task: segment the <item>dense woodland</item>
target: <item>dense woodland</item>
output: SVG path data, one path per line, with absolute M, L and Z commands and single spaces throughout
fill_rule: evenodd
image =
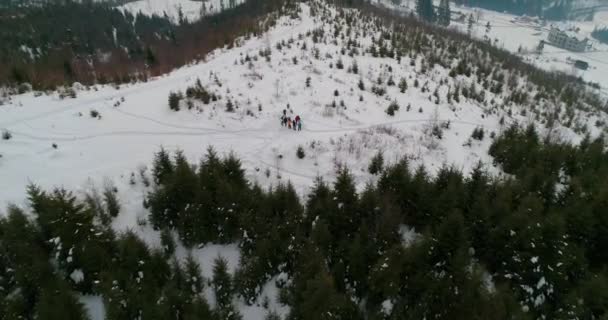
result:
M 595 29 L 592 33 L 592 35 L 593 37 L 601 42 L 608 44 L 608 28 L 602 28 L 598 29 Z
M 236 37 L 258 34 L 273 24 L 273 16 L 265 16 L 271 12 L 282 12 L 285 1 L 252 0 L 213 16 L 204 16 L 193 24 L 183 20 L 176 26 L 167 17 L 136 15 L 125 13 L 106 4 L 92 3 L 81 4 L 73 2 L 18 8 L 0 9 L 0 41 L 3 45 L 0 49 L 0 85 L 31 84 L 34 89 L 52 89 L 56 86 L 76 82 L 87 84 L 115 82 L 120 83 L 139 80 L 165 73 L 184 64 L 202 59 L 211 50 L 226 45 L 231 45 Z
M 281 273 L 288 276 L 278 283 L 281 303 L 291 306 L 289 319 L 500 319 L 599 319 L 608 315 L 608 255 L 604 247 L 608 240 L 608 156 L 603 139 L 585 139 L 578 147 L 544 140 L 532 127 L 522 128 L 512 125 L 493 141 L 490 151 L 495 165 L 510 174 L 510 178 L 494 179 L 480 165 L 467 176 L 453 167 L 445 167 L 432 176 L 423 167 L 413 168 L 404 160 L 386 167 L 376 160 L 374 169 L 379 179 L 358 193 L 347 168 L 339 168 L 335 182 L 318 179 L 303 202 L 288 182 L 266 190 L 248 181 L 236 156 L 219 157 L 211 148 L 199 164 L 190 164 L 180 152 L 172 155 L 164 150 L 157 152 L 151 174 L 142 176 L 141 182 L 153 185 L 143 205 L 150 210 L 148 223 L 161 233 L 163 248 L 151 248 L 133 233 L 116 234 L 109 225 L 122 209 L 113 189 L 81 199 L 64 190 L 44 191 L 32 185 L 29 190 L 30 208 L 10 207 L 0 222 L 0 314 L 3 319 L 86 319 L 76 294 L 102 295 L 108 319 L 241 319 L 235 304 L 235 298 L 253 304 L 265 283 Z M 212 280 L 201 277 L 199 265 L 191 257 L 179 262 L 175 257 L 175 246 L 193 247 L 207 243 L 238 243 L 242 256 L 237 272 L 231 276 L 223 259 L 215 261 Z M 414 239 L 404 243 L 399 232 L 404 225 L 419 231 Z M 217 304 L 211 305 L 200 292 L 209 287 L 216 295 Z M 278 319 L 271 309 L 266 319 Z

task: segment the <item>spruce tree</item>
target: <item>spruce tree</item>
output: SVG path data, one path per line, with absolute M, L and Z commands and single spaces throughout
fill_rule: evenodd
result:
M 473 29 L 475 22 L 473 15 L 474 14 L 470 14 L 468 17 L 467 24 L 467 32 L 469 36 L 472 36 Z
M 416 11 L 418 15 L 419 18 L 427 22 L 434 22 L 436 17 L 435 16 L 432 0 L 417 0 L 416 5 Z
M 104 200 L 106 207 L 106 212 L 112 217 L 117 217 L 120 211 L 120 205 L 117 198 L 115 190 L 115 187 L 108 185 L 105 189 L 103 193 Z
M 378 174 L 383 170 L 384 160 L 382 151 L 378 151 L 371 160 L 370 164 L 368 168 L 368 172 L 373 175 L 377 175 Z
M 438 10 L 437 19 L 439 24 L 443 26 L 449 26 L 451 18 L 450 0 L 441 0 Z
M 67 320 L 86 320 L 88 317 L 82 304 L 77 299 L 66 284 L 59 280 L 46 280 L 51 282 L 41 289 L 39 300 L 35 308 L 35 319 L 44 320 L 66 319 Z
M 154 178 L 154 182 L 158 185 L 165 183 L 167 177 L 173 173 L 174 167 L 169 154 L 162 146 L 159 152 L 155 154 L 154 158 L 153 165 L 152 173 Z
M 216 300 L 219 308 L 223 308 L 231 305 L 232 296 L 233 292 L 233 285 L 232 278 L 228 271 L 228 263 L 226 259 L 220 256 L 214 260 L 213 270 L 212 287 L 215 294 Z

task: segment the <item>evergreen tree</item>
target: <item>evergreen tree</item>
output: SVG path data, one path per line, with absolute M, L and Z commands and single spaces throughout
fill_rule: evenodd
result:
M 371 160 L 368 170 L 372 175 L 376 175 L 380 173 L 382 171 L 384 163 L 383 153 L 379 150 L 374 157 Z
M 405 93 L 407 91 L 408 87 L 407 80 L 405 78 L 401 78 L 400 82 L 399 83 L 399 88 L 401 93 Z
M 164 184 L 169 176 L 173 173 L 174 167 L 169 154 L 162 146 L 159 152 L 155 154 L 154 159 L 152 173 L 154 178 L 154 182 L 158 185 Z
M 451 18 L 450 1 L 448 0 L 441 0 L 438 10 L 437 17 L 438 23 L 443 26 L 449 26 Z
M 431 0 L 416 0 L 416 11 L 418 15 L 419 18 L 427 22 L 434 22 L 436 17 L 435 18 L 435 14 L 433 4 Z
M 171 92 L 170 91 L 169 98 L 169 106 L 171 110 L 175 111 L 179 111 L 180 109 L 180 102 L 182 98 L 180 94 L 181 93 Z
M 473 15 L 474 14 L 469 14 L 467 22 L 467 32 L 469 36 L 472 36 L 473 29 L 475 22 Z
M 106 207 L 106 212 L 112 217 L 117 217 L 120 211 L 120 205 L 117 198 L 116 193 L 114 190 L 115 188 L 111 186 L 107 186 L 104 191 L 103 194 L 104 200 Z
M 215 294 L 216 300 L 219 308 L 223 308 L 228 306 L 232 304 L 233 285 L 232 278 L 228 271 L 228 267 L 227 260 L 221 256 L 214 259 L 213 270 L 212 287 Z
M 83 306 L 72 293 L 66 284 L 58 280 L 52 281 L 41 289 L 39 300 L 35 308 L 35 319 L 46 320 L 64 319 L 69 320 L 83 320 L 88 319 L 88 317 Z

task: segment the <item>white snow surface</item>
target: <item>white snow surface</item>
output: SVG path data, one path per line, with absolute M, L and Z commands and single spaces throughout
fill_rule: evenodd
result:
M 251 320 L 264 320 L 268 312 L 272 311 L 278 314 L 283 319 L 285 320 L 290 310 L 289 306 L 282 305 L 278 300 L 279 298 L 279 290 L 275 282 L 280 278 L 284 278 L 285 274 L 282 274 L 274 277 L 263 286 L 262 291 L 256 302 L 253 305 L 249 306 L 242 301 L 237 301 L 237 306 L 244 319 Z M 266 297 L 268 300 L 268 309 L 263 308 L 263 302 Z
M 76 283 L 80 283 L 84 278 L 84 275 L 82 271 L 83 270 L 77 269 L 70 274 L 70 278 Z
M 444 165 L 452 165 L 467 172 L 479 162 L 492 163 L 487 151 L 491 139 L 469 143 L 471 133 L 477 126 L 498 134 L 504 126 L 498 122 L 504 116 L 506 125 L 512 122 L 533 123 L 533 119 L 516 112 L 511 115 L 485 113 L 484 106 L 468 99 L 451 105 L 443 98 L 440 104 L 429 101 L 431 95 L 413 87 L 414 77 L 422 84 L 428 81 L 431 93 L 448 71 L 440 67 L 425 75 L 420 75 L 405 56 L 399 65 L 395 59 L 342 55 L 345 69 L 330 68 L 340 55 L 339 46 L 329 43 L 313 44 L 310 37 L 297 38 L 324 24 L 309 15 L 307 5 L 302 4 L 302 13 L 298 19 L 283 18 L 266 35 L 242 41 L 234 48 L 217 50 L 201 63 L 187 66 L 147 82 L 120 86 L 96 86 L 89 90 L 79 90 L 76 99 L 60 99 L 57 94 L 37 96 L 33 93 L 15 96 L 0 106 L 0 129 L 12 132 L 12 140 L 0 140 L 0 213 L 8 203 L 24 204 L 24 190 L 29 183 L 35 183 L 46 189 L 58 186 L 84 193 L 109 182 L 117 185 L 123 211 L 130 212 L 113 221 L 115 228 L 121 230 L 131 228 L 154 244 L 159 244 L 158 234 L 145 232 L 146 211 L 141 205 L 145 191 L 128 184 L 132 172 L 138 177 L 138 168 L 150 164 L 154 153 L 162 146 L 170 150 L 181 149 L 191 161 L 198 161 L 210 145 L 223 154 L 233 151 L 242 160 L 248 179 L 267 186 L 291 180 L 299 194 L 306 194 L 317 175 L 332 181 L 337 164 L 346 164 L 351 170 L 359 187 L 377 178 L 366 172 L 370 159 L 379 150 L 383 151 L 386 162 L 392 163 L 407 155 L 413 168 L 423 164 L 432 173 Z M 184 103 L 180 112 L 170 111 L 167 103 L 169 93 L 191 87 L 198 78 L 207 89 L 223 97 L 218 101 L 189 110 Z M 403 95 L 396 86 L 387 87 L 387 95 L 379 97 L 370 92 L 370 87 L 380 76 L 385 81 L 390 73 L 398 83 L 400 77 L 407 78 L 409 90 Z M 304 126 L 300 133 L 280 126 L 279 117 L 289 103 L 289 116 L 301 115 Z M 599 116 L 582 114 L 577 121 L 588 124 L 593 136 L 603 129 L 593 126 Z M 240 63 L 247 57 L 255 56 L 270 44 L 272 48 L 271 63 L 260 57 L 255 61 Z M 429 135 L 431 125 L 449 122 L 441 140 Z M 568 128 L 559 127 L 554 130 L 563 138 L 576 142 L 581 138 Z M 394 117 L 388 116 L 385 111 L 392 99 L 402 107 Z M 228 98 L 238 107 L 234 113 L 224 112 Z M 359 75 L 345 71 L 355 60 L 359 67 Z M 307 156 L 299 160 L 294 152 L 301 144 Z M 275 48 L 276 42 L 292 42 L 280 51 Z M 366 91 L 360 91 L 357 87 L 360 78 L 366 82 Z M 315 45 L 321 58 L 315 59 L 310 49 Z M 100 118 L 89 117 L 91 109 L 100 112 Z M 344 100 L 344 108 L 327 106 Z M 489 171 L 499 175 L 499 170 L 488 164 Z M 369 36 L 360 40 L 364 45 L 371 41 Z M 311 78 L 310 89 L 305 86 L 307 76 Z M 447 90 L 444 85 L 439 91 L 444 96 Z M 309 50 L 300 49 L 305 40 Z
M 139 1 L 130 2 L 118 7 L 120 9 L 133 14 L 141 13 L 150 16 L 154 15 L 161 16 L 167 16 L 175 23 L 179 23 L 180 13 L 180 9 L 184 19 L 190 22 L 193 22 L 197 20 L 202 16 L 220 12 L 222 8 L 222 2 L 225 9 L 229 7 L 229 0 L 209 0 L 205 1 L 179 0 L 137 0 Z M 236 0 L 237 5 L 241 3 L 245 0 Z
M 83 304 L 88 315 L 91 320 L 105 320 L 105 309 L 102 297 L 97 295 L 78 295 L 79 302 Z
M 215 260 L 220 257 L 226 259 L 229 271 L 233 276 L 238 266 L 240 259 L 240 251 L 237 244 L 222 245 L 216 244 L 206 244 L 199 248 L 195 248 L 190 250 L 186 250 L 182 247 L 177 247 L 176 256 L 182 261 L 186 258 L 188 254 L 191 254 L 201 267 L 202 275 L 204 277 L 208 280 L 212 279 L 213 275 L 213 268 Z
M 415 228 L 411 228 L 405 225 L 400 225 L 398 231 L 401 236 L 403 245 L 406 247 L 412 246 L 411 245 L 422 236 L 420 234 L 416 232 Z

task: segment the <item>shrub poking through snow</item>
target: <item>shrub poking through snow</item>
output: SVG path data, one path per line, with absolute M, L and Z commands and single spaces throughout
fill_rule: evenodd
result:
M 234 106 L 233 102 L 229 99 L 226 104 L 226 112 L 234 112 Z
M 5 140 L 10 140 L 12 138 L 12 134 L 7 130 L 4 130 L 2 133 L 2 139 Z
M 384 164 L 383 152 L 379 151 L 378 152 L 371 160 L 370 164 L 368 168 L 369 173 L 373 175 L 377 175 L 382 172 Z
M 117 217 L 120 211 L 120 206 L 117 197 L 116 198 L 115 188 L 111 186 L 106 186 L 106 187 L 103 193 L 104 200 L 106 207 L 106 212 L 108 212 L 110 216 L 115 217 Z
M 181 94 L 180 93 L 172 92 L 169 95 L 169 106 L 171 110 L 175 111 L 179 111 L 180 107 L 179 105 L 182 98 Z
M 100 114 L 99 113 L 97 110 L 93 109 L 91 110 L 90 111 L 90 116 L 93 118 L 98 118 Z
M 304 149 L 300 144 L 297 149 L 296 154 L 299 159 L 303 159 L 305 157 L 305 153 Z
M 485 133 L 483 128 L 479 127 L 478 127 L 474 129 L 472 134 L 471 137 L 476 140 L 480 141 L 484 139 L 484 137 Z
M 396 101 L 393 101 L 389 106 L 386 111 L 386 113 L 390 116 L 394 116 L 395 114 L 399 109 L 400 108 Z

